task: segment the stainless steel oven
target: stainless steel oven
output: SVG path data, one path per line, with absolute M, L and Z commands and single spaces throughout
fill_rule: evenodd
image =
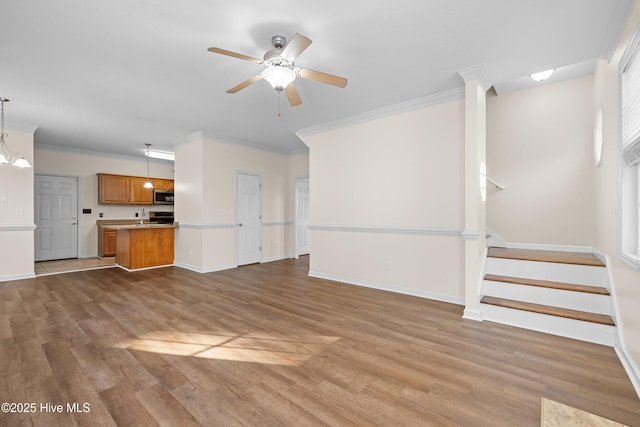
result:
M 172 224 L 174 221 L 174 212 L 164 211 L 149 211 L 149 221 L 155 223 Z

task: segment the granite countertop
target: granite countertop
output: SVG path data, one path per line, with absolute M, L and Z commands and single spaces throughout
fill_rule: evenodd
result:
M 150 223 L 146 222 L 141 225 L 139 223 L 133 224 L 109 225 L 103 225 L 103 227 L 111 229 L 119 230 L 128 229 L 148 229 L 171 228 L 178 228 L 178 223 L 167 224 L 159 223 Z
M 176 222 L 168 224 L 166 223 L 159 223 L 149 222 L 148 220 L 144 220 L 144 225 L 141 226 L 139 220 L 131 219 L 104 219 L 95 221 L 99 227 L 114 229 L 132 229 L 155 228 L 178 228 L 178 223 Z

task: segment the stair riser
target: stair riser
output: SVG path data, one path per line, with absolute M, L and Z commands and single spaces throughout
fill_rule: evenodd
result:
M 609 296 L 562 290 L 540 287 L 523 285 L 485 280 L 483 283 L 482 295 L 485 295 L 508 299 L 552 306 L 595 313 L 611 315 L 611 301 Z
M 495 322 L 556 335 L 609 346 L 615 345 L 615 328 L 611 326 L 581 321 L 519 310 L 485 304 L 480 304 L 483 320 Z
M 586 285 L 608 287 L 608 279 L 605 267 L 599 267 L 579 265 L 517 260 L 500 258 L 492 258 L 490 257 L 486 259 L 486 274 L 491 274 L 561 282 Z

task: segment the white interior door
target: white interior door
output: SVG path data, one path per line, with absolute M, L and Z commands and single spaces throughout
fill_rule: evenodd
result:
M 309 178 L 296 178 L 295 199 L 296 206 L 295 219 L 295 254 L 296 256 L 309 254 L 309 233 L 308 229 L 309 221 Z
M 260 176 L 249 174 L 238 173 L 237 178 L 237 210 L 238 224 L 237 229 L 238 265 L 243 265 L 260 262 L 261 258 L 261 183 Z
M 77 178 L 39 175 L 35 175 L 34 180 L 35 184 L 34 217 L 36 226 L 35 235 L 35 261 L 74 258 L 78 257 L 78 215 L 77 195 L 78 182 Z

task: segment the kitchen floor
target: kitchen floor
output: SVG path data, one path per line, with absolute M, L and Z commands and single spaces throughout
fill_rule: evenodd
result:
M 94 258 L 85 258 L 45 261 L 35 262 L 35 275 L 39 276 L 85 270 L 114 267 L 115 265 L 115 257 L 103 258 Z

